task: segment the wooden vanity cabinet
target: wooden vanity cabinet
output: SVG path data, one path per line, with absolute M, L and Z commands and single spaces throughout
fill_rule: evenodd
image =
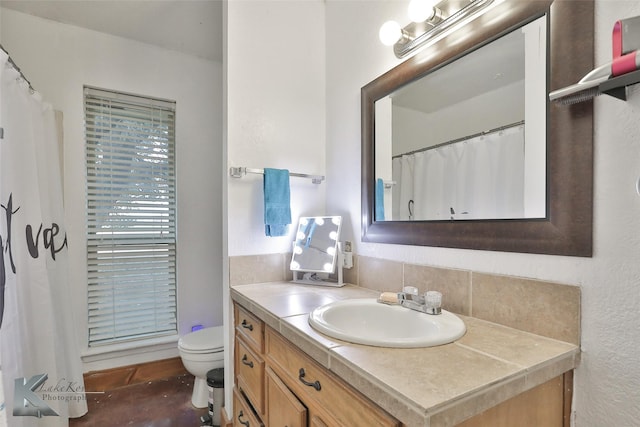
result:
M 522 427 L 570 427 L 573 373 L 570 371 L 518 395 L 479 414 L 461 423 L 456 427 L 511 427 L 515 426 Z
M 264 427 L 264 425 L 246 399 L 242 394 L 237 387 L 233 390 L 234 402 L 233 408 L 234 406 L 233 426 L 256 427 Z
M 235 377 L 233 426 L 241 427 L 401 427 L 401 423 L 334 374 L 316 362 L 281 335 L 236 303 L 235 308 Z M 570 371 L 545 383 L 512 398 L 461 423 L 458 427 L 568 427 L 570 423 L 573 375 Z
M 327 426 L 321 419 L 316 416 L 313 416 L 310 421 L 309 426 L 312 427 L 327 427 Z
M 234 426 L 243 426 L 247 427 L 264 426 L 263 421 L 265 417 L 265 377 L 264 346 L 264 332 L 265 326 L 263 322 L 241 306 L 234 304 L 234 311 L 235 333 L 234 364 L 235 379 L 234 398 L 234 415 L 233 422 Z
M 265 326 L 264 322 L 248 311 L 241 306 L 234 303 L 234 314 L 235 328 L 237 333 L 258 353 L 262 354 L 264 350 L 264 334 Z
M 262 357 L 259 353 L 254 352 L 241 336 L 237 336 L 235 350 L 236 358 L 235 368 L 236 376 L 236 380 L 238 387 L 247 397 L 258 414 L 265 415 L 265 363 Z
M 239 427 L 284 427 L 341 427 L 345 426 L 390 427 L 401 427 L 399 422 L 308 356 L 240 305 L 234 304 L 235 330 L 235 361 L 234 416 L 233 425 Z
M 345 382 L 320 365 L 271 328 L 267 328 L 265 339 L 265 356 L 269 366 L 298 398 L 303 401 L 317 424 L 323 423 L 328 426 L 376 426 L 385 427 L 400 426 L 399 422 L 345 383 Z

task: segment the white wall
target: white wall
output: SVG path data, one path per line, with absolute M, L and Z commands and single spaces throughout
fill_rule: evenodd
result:
M 243 166 L 261 169 L 265 167 L 288 169 L 292 172 L 325 175 L 325 117 L 324 6 L 321 0 L 303 1 L 232 1 L 228 3 L 227 56 L 227 166 Z M 289 227 L 288 237 L 266 237 L 264 231 L 262 177 L 258 175 L 248 175 L 241 179 L 229 178 L 228 193 L 229 256 L 290 252 L 296 225 Z M 325 184 L 315 185 L 308 179 L 290 178 L 292 221 L 296 224 L 299 216 L 325 214 Z
M 1 27 L 2 44 L 32 83 L 54 107 L 64 113 L 64 178 L 70 262 L 70 278 L 74 299 L 71 303 L 78 324 L 79 348 L 86 350 L 86 279 L 84 170 L 83 101 L 83 84 L 177 101 L 176 145 L 178 198 L 178 300 L 179 334 L 187 333 L 195 323 L 210 326 L 222 324 L 222 209 L 220 205 L 222 194 L 222 63 L 209 61 L 148 45 L 34 17 L 3 8 Z M 127 357 L 85 364 L 85 369 L 100 369 L 178 355 L 175 340 L 160 347 L 163 351 L 129 351 Z
M 225 28 L 224 56 L 225 104 L 224 134 L 227 166 L 242 166 L 261 169 L 267 167 L 288 169 L 292 172 L 325 175 L 325 33 L 324 6 L 322 0 L 296 1 L 224 1 L 223 6 L 223 17 Z M 262 177 L 258 175 L 248 175 L 241 179 L 227 177 L 224 220 L 224 245 L 227 256 L 236 256 L 290 252 L 296 225 L 289 227 L 289 235 L 285 237 L 266 237 L 264 233 Z M 299 216 L 325 214 L 326 184 L 314 185 L 308 179 L 290 178 L 292 220 L 295 225 Z M 233 348 L 230 344 L 233 333 L 233 315 L 227 286 L 225 286 L 225 340 L 227 347 L 225 358 L 225 380 L 228 385 L 233 383 Z M 231 388 L 226 387 L 225 399 L 229 414 L 233 410 Z M 228 264 L 225 264 L 225 284 L 228 284 Z
M 354 235 L 357 254 L 409 262 L 542 279 L 580 285 L 582 289 L 582 360 L 575 377 L 575 426 L 636 426 L 640 417 L 638 395 L 640 388 L 640 327 L 640 261 L 640 198 L 635 191 L 635 182 L 640 174 L 640 92 L 635 88 L 626 103 L 604 95 L 595 100 L 595 161 L 594 258 L 580 258 L 363 243 L 359 241 L 360 225 L 360 88 L 399 62 L 390 49 L 377 42 L 378 27 L 389 18 L 406 23 L 406 2 L 376 1 L 359 2 L 330 0 L 327 4 L 327 175 L 342 177 L 342 182 L 329 181 L 327 203 L 329 209 L 340 210 L 351 219 L 351 230 L 343 228 Z M 640 3 L 630 1 L 596 0 L 596 64 L 606 63 L 611 57 L 611 31 L 617 19 L 640 15 Z

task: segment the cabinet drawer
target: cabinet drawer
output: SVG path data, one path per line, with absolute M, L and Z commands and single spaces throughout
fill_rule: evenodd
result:
M 242 335 L 257 353 L 263 353 L 264 349 L 264 322 L 263 322 L 241 306 L 235 304 L 235 325 L 236 331 Z
M 336 376 L 318 364 L 269 327 L 266 331 L 266 352 L 269 363 L 291 390 L 295 392 L 302 401 L 307 402 L 312 401 L 335 419 L 339 425 L 348 426 L 400 426 L 399 422 L 351 388 Z
M 252 351 L 243 338 L 238 335 L 236 337 L 235 370 L 238 387 L 244 392 L 253 406 L 260 415 L 265 414 L 264 401 L 264 377 L 265 363 L 263 359 Z
M 234 398 L 234 414 L 232 422 L 234 426 L 257 427 L 264 427 L 264 424 L 261 422 L 240 393 L 235 387 L 233 392 Z
M 303 427 L 307 427 L 307 410 L 304 406 L 298 399 L 277 376 L 270 368 L 266 368 L 267 397 L 268 405 L 267 425 L 272 426 Z

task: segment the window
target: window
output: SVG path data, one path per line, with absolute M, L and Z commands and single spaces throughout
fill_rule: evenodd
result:
M 175 180 L 175 102 L 142 97 L 93 88 L 85 87 L 84 94 L 87 184 L 87 226 L 88 312 L 89 345 L 94 346 L 176 333 L 176 203 Z

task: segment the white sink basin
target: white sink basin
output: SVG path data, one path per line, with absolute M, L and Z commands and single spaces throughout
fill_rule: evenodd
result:
M 381 347 L 407 348 L 428 347 L 450 343 L 462 337 L 466 331 L 464 323 L 459 317 L 445 310 L 439 315 L 432 315 L 416 311 L 396 305 L 388 305 L 379 303 L 373 298 L 366 299 L 352 299 L 330 303 L 314 309 L 309 316 L 309 323 L 316 330 L 328 336 L 349 342 Z

